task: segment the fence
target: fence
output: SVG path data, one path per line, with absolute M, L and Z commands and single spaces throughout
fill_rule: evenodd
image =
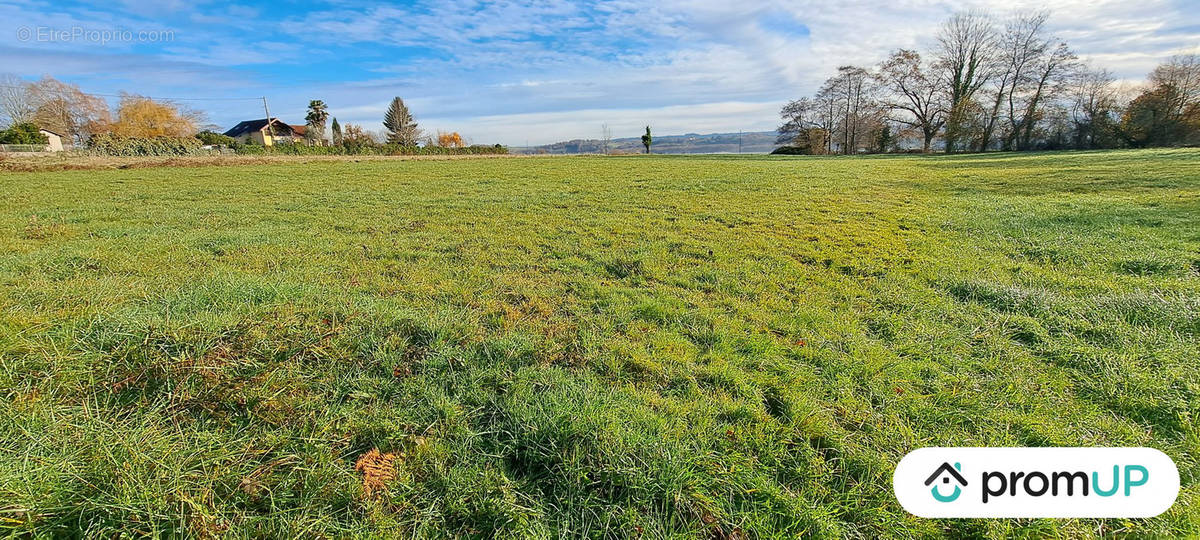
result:
M 8 144 L 0 144 L 0 153 L 32 152 L 43 152 L 47 151 L 47 145 Z

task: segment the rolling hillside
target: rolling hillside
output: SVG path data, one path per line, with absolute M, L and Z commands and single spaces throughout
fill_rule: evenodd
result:
M 779 145 L 775 143 L 777 135 L 774 131 L 762 132 L 695 134 L 654 136 L 653 153 L 664 154 L 756 153 L 768 153 Z M 596 154 L 603 153 L 603 142 L 598 139 L 577 139 L 550 144 L 523 148 L 517 147 L 510 148 L 510 152 L 522 154 Z M 613 139 L 610 144 L 610 153 L 640 153 L 644 150 L 639 136 Z

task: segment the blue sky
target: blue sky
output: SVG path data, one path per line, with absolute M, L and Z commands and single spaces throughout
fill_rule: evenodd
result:
M 263 4 L 198 0 L 111 0 L 103 4 L 63 0 L 0 0 L 0 72 L 31 79 L 48 74 L 96 93 L 130 92 L 157 97 L 206 98 L 182 102 L 206 111 L 211 122 L 226 128 L 240 120 L 262 117 L 261 102 L 241 98 L 268 97 L 274 115 L 301 124 L 308 99 L 323 99 L 337 118 L 377 130 L 390 97 L 403 96 L 423 128 L 459 131 L 472 142 L 521 145 L 600 136 L 601 124 L 610 124 L 615 137 L 634 136 L 648 123 L 660 134 L 774 129 L 779 108 L 786 100 L 810 93 L 840 64 L 875 65 L 889 50 L 900 47 L 928 49 L 937 24 L 956 8 L 977 7 L 1001 16 L 1018 9 L 1052 9 L 1051 28 L 1088 61 L 1134 83 L 1170 54 L 1200 49 L 1200 10 L 1183 0 L 960 2 L 893 0 L 885 2 L 731 1 L 726 0 L 590 1 L 326 2 L 280 0 Z

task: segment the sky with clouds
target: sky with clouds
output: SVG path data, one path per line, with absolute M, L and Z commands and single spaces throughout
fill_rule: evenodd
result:
M 979 8 L 1003 16 L 1017 10 L 1051 9 L 1050 28 L 1091 65 L 1108 68 L 1124 80 L 1137 81 L 1171 53 L 1200 52 L 1200 12 L 1193 0 L 939 1 L 910 0 L 821 2 L 801 0 L 509 1 L 314 2 L 281 0 L 263 4 L 204 0 L 111 0 L 101 3 L 60 0 L 0 0 L 0 71 L 31 79 L 47 74 L 97 93 L 131 92 L 155 97 L 198 98 L 181 102 L 206 111 L 211 122 L 225 128 L 243 119 L 264 117 L 258 96 L 268 96 L 274 117 L 301 124 L 308 99 L 324 99 L 335 118 L 377 130 L 389 99 L 402 95 L 423 129 L 457 130 L 474 143 L 539 144 L 575 138 L 599 138 L 602 124 L 609 124 L 615 137 L 636 136 L 646 123 L 662 134 L 773 130 L 778 123 L 777 111 L 786 100 L 811 93 L 840 64 L 874 65 L 892 48 L 930 49 L 937 24 L 957 9 Z

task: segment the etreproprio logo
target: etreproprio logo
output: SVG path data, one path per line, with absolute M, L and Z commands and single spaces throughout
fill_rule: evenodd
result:
M 921 517 L 1002 518 L 1035 517 L 1152 517 L 1165 511 L 1174 503 L 1179 491 L 1178 469 L 1170 458 L 1158 450 L 1147 448 L 924 448 L 908 453 L 897 466 L 893 479 L 896 496 L 906 510 Z
M 967 486 L 968 482 L 959 472 L 961 469 L 961 464 L 956 462 L 953 467 L 948 463 L 944 463 L 924 482 L 927 486 L 934 483 L 939 477 L 944 484 L 949 484 L 952 478 L 958 485 L 954 486 L 952 494 L 948 495 L 941 494 L 938 490 L 938 486 L 934 485 L 931 492 L 935 500 L 942 502 L 952 502 L 958 499 L 961 493 L 961 487 Z

